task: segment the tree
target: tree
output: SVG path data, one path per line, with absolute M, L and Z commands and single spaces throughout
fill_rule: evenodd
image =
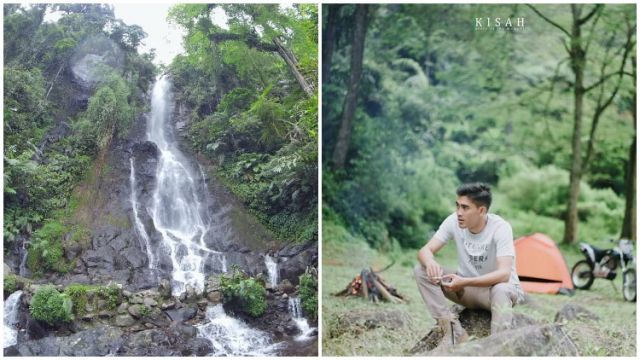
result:
M 357 4 L 354 19 L 355 29 L 351 44 L 351 73 L 347 90 L 347 95 L 344 102 L 342 118 L 339 132 L 333 155 L 333 164 L 336 169 L 340 169 L 344 168 L 351 135 L 352 125 L 357 103 L 357 97 L 362 73 L 362 69 L 364 46 L 367 28 L 366 20 L 367 16 L 368 5 L 362 4 Z
M 604 73 L 612 59 L 608 59 L 607 52 L 601 62 L 599 78 L 590 85 L 585 85 L 585 74 L 587 70 L 587 60 L 592 61 L 596 60 L 587 57 L 590 46 L 597 31 L 601 31 L 597 26 L 599 20 L 603 14 L 605 6 L 600 4 L 594 5 L 586 15 L 581 15 L 585 5 L 571 4 L 572 23 L 570 31 L 543 14 L 532 5 L 527 5 L 545 21 L 561 31 L 566 36 L 563 45 L 569 56 L 571 69 L 574 75 L 574 80 L 572 85 L 574 100 L 572 146 L 569 192 L 563 240 L 564 243 L 574 243 L 577 237 L 578 217 L 578 200 L 580 193 L 580 183 L 586 170 L 592 151 L 599 119 L 602 114 L 611 104 L 617 93 L 625 68 L 628 55 L 635 44 L 633 37 L 635 26 L 628 23 L 626 41 L 623 47 L 619 68 L 611 73 Z M 596 88 L 601 90 L 597 102 L 593 117 L 586 155 L 582 153 L 582 140 L 583 112 L 585 95 Z M 608 97 L 604 97 L 605 91 L 604 85 L 609 79 L 617 77 L 617 83 Z M 590 31 L 587 36 L 583 35 L 583 29 L 590 26 Z
M 625 178 L 625 211 L 621 234 L 621 238 L 625 238 L 635 240 L 637 239 L 636 218 L 636 161 L 637 133 L 637 90 L 634 85 L 631 97 L 631 103 L 632 119 L 634 127 L 634 132 L 633 141 L 629 148 L 629 160 L 626 167 Z M 636 57 L 632 55 L 632 62 L 633 68 L 632 78 L 635 85 L 636 75 Z

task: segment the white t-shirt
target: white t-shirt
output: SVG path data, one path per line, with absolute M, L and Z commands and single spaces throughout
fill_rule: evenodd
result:
M 488 214 L 488 220 L 486 225 L 480 233 L 474 234 L 467 229 L 463 229 L 458 226 L 457 217 L 455 212 L 443 221 L 434 237 L 446 244 L 450 239 L 454 239 L 457 248 L 458 260 L 458 273 L 464 277 L 477 277 L 497 270 L 496 257 L 505 256 L 512 256 L 513 260 L 509 283 L 515 285 L 519 296 L 523 294 L 515 266 L 516 261 L 513 240 L 513 233 L 510 224 L 499 216 L 494 214 Z

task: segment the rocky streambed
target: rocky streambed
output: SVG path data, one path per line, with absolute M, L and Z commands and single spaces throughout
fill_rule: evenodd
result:
M 207 280 L 205 292 L 198 295 L 191 287 L 179 297 L 172 297 L 169 280 L 161 281 L 161 286 L 134 292 L 123 289 L 122 284 L 112 284 L 107 288 L 116 289 L 110 297 L 103 296 L 105 287 L 88 286 L 82 308 L 71 322 L 51 326 L 33 319 L 28 310 L 33 294 L 42 285 L 18 278 L 18 287 L 22 288 L 23 294 L 19 300 L 17 322 L 14 326 L 17 331 L 17 344 L 4 348 L 4 356 L 205 356 L 214 353 L 214 344 L 198 329 L 208 323 L 207 309 L 217 305 L 222 307 L 222 299 L 219 275 L 212 275 Z M 250 328 L 263 333 L 274 351 L 264 355 L 317 355 L 317 336 L 313 335 L 306 341 L 296 341 L 299 330 L 292 316 L 287 310 L 288 299 L 296 294 L 296 287 L 285 279 L 276 288 L 267 283 L 267 310 L 260 318 L 252 318 L 246 315 L 228 313 Z M 65 288 L 58 284 L 57 289 L 62 292 Z M 267 277 L 260 274 L 258 278 Z

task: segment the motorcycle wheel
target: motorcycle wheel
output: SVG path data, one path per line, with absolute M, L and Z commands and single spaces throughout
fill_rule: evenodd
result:
M 631 268 L 624 271 L 623 276 L 623 283 L 622 288 L 623 296 L 626 301 L 635 302 L 636 300 L 636 273 L 635 269 Z
M 572 282 L 575 288 L 583 290 L 588 290 L 593 283 L 595 278 L 593 272 L 593 266 L 589 262 L 585 260 L 578 261 L 573 267 L 571 274 Z

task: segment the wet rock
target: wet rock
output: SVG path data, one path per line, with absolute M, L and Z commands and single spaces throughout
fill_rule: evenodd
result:
M 286 294 L 290 294 L 294 292 L 295 292 L 295 286 L 287 279 L 285 279 L 281 281 L 277 289 Z
M 131 268 L 136 269 L 143 267 L 147 262 L 147 254 L 142 252 L 141 250 L 136 247 L 128 247 L 119 253 L 127 262 Z
M 212 347 L 210 342 L 206 339 L 197 337 L 197 332 L 194 327 L 180 326 L 172 326 L 165 330 L 155 329 L 145 330 L 132 334 L 123 346 L 119 355 L 130 356 L 204 356 L 212 352 Z
M 196 316 L 198 308 L 194 305 L 188 305 L 183 308 L 171 310 L 166 311 L 166 313 L 170 318 L 173 321 L 183 322 L 192 319 Z
M 567 303 L 556 313 L 554 321 L 557 323 L 563 323 L 577 319 L 580 320 L 599 320 L 598 316 L 585 308 L 579 305 L 571 303 Z
M 161 305 L 161 309 L 163 310 L 167 310 L 175 308 L 176 304 L 175 301 L 169 301 L 167 302 L 163 302 Z
M 207 294 L 207 298 L 211 303 L 218 304 L 222 302 L 222 295 L 220 291 L 212 291 Z
M 128 309 L 129 314 L 138 319 L 142 318 L 145 307 L 144 305 L 136 304 L 129 306 Z
M 206 287 L 206 291 L 210 292 L 215 291 L 219 291 L 220 289 L 220 275 L 210 275 L 207 281 Z
M 17 350 L 20 356 L 103 356 L 115 354 L 121 346 L 123 342 L 122 336 L 123 332 L 118 328 L 106 326 L 101 326 L 96 328 L 90 329 L 65 337 L 56 337 L 52 336 L 43 338 L 38 340 L 31 340 L 23 342 L 17 345 Z
M 128 312 L 129 303 L 123 302 L 118 306 L 117 311 L 118 314 L 123 314 Z
M 159 291 L 160 296 L 167 298 L 171 297 L 171 290 L 172 292 L 170 280 L 166 279 L 162 279 L 160 283 L 158 291 Z
M 122 314 L 124 315 L 118 315 L 115 320 L 115 322 L 116 326 L 123 327 L 129 327 L 135 324 L 137 322 L 136 321 L 131 315 L 127 314 Z
M 299 281 L 299 276 L 304 273 L 309 265 L 317 266 L 318 258 L 318 254 L 317 243 L 308 243 L 304 245 L 293 246 L 288 251 L 287 248 L 283 249 L 279 254 L 281 262 L 279 264 L 280 277 L 284 280 L 285 279 L 289 280 L 293 285 L 297 285 Z M 296 254 L 289 257 L 286 256 L 294 253 Z M 304 249 L 297 253 L 295 253 L 302 248 Z M 286 259 L 282 259 L 283 255 Z

